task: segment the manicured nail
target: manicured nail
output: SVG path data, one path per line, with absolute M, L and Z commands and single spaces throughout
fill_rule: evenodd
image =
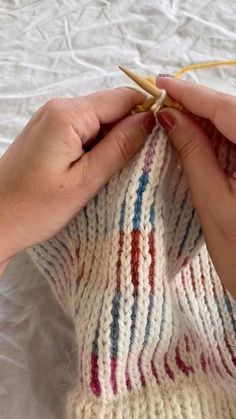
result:
M 150 111 L 146 117 L 143 122 L 143 126 L 147 134 L 150 134 L 152 131 L 156 123 L 156 120 L 153 113 L 151 112 Z
M 166 73 L 161 73 L 157 75 L 157 78 L 162 77 L 166 77 L 173 78 L 174 76 L 170 74 Z
M 173 116 L 169 113 L 165 111 L 161 111 L 163 112 L 158 113 L 157 117 L 160 124 L 167 133 L 171 130 L 172 130 L 175 125 L 175 120 Z

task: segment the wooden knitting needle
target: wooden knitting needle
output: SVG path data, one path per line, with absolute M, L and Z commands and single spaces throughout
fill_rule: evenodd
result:
M 119 66 L 120 70 L 122 71 L 137 84 L 147 92 L 153 96 L 153 97 L 158 98 L 160 97 L 161 93 L 160 89 L 147 80 L 134 73 L 125 67 Z
M 147 92 L 153 96 L 153 97 L 158 99 L 159 98 L 161 94 L 161 90 L 156 86 L 147 80 L 138 75 L 137 75 L 125 67 L 119 66 L 119 69 L 122 71 L 137 84 Z M 168 106 L 173 107 L 178 109 L 182 109 L 184 107 L 178 103 L 168 96 L 166 94 L 166 96 L 163 102 L 165 106 Z

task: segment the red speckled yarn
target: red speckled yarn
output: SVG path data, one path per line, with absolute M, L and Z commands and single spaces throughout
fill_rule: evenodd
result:
M 114 177 L 78 215 L 62 233 L 29 251 L 31 256 L 51 285 L 58 300 L 74 321 L 78 345 L 78 384 L 68 399 L 67 413 L 69 419 L 110 419 L 115 418 L 152 419 L 182 418 L 227 419 L 236 417 L 236 304 L 221 284 L 208 254 L 181 165 L 165 134 L 157 126 L 141 151 L 130 164 Z M 236 168 L 235 147 L 218 135 L 207 122 L 202 121 L 217 147 L 216 151 L 222 167 L 233 172 Z

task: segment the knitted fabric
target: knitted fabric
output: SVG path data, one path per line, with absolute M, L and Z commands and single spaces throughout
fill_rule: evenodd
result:
M 180 163 L 165 134 L 157 127 L 151 135 L 140 152 L 130 164 L 114 177 L 70 224 L 64 231 L 46 242 L 33 248 L 30 252 L 36 264 L 50 283 L 59 302 L 74 320 L 78 346 L 78 386 L 68 398 L 67 414 L 70 419 L 98 418 L 102 419 L 123 418 L 143 419 L 148 418 L 236 418 L 236 304 L 223 287 L 215 271 L 205 246 L 197 217 Z M 233 146 L 211 131 L 212 140 L 220 141 L 218 156 L 223 168 L 235 165 Z

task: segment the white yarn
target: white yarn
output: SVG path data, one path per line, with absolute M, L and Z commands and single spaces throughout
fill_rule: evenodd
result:
M 67 411 L 68 419 L 108 419 L 112 418 L 155 419 L 184 418 L 225 419 L 236 418 L 236 304 L 222 287 L 203 242 L 197 217 L 193 212 L 191 198 L 183 172 L 165 134 L 158 127 L 153 132 L 140 152 L 130 164 L 113 178 L 62 233 L 45 243 L 35 247 L 30 252 L 36 264 L 49 281 L 60 303 L 70 314 L 74 320 L 78 344 L 78 386 L 69 397 Z M 222 142 L 219 155 L 223 165 L 227 163 L 227 153 Z M 155 107 L 155 115 L 161 107 L 166 94 L 164 90 Z
M 160 89 L 160 95 L 158 99 L 157 99 L 155 103 L 152 107 L 151 109 L 152 109 L 156 118 L 157 118 L 157 115 L 159 111 L 162 107 L 165 100 L 167 94 L 165 90 L 164 89 Z

